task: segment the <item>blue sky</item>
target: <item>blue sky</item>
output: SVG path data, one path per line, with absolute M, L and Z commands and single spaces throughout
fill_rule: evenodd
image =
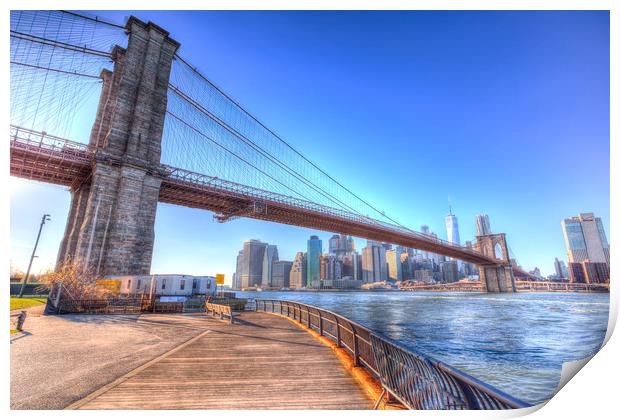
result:
M 450 198 L 459 221 L 461 241 L 475 236 L 474 215 L 481 211 L 489 214 L 493 231 L 506 233 L 513 252 L 525 268 L 540 267 L 544 274 L 552 273 L 554 256 L 567 260 L 560 219 L 590 210 L 601 217 L 609 236 L 609 15 L 605 12 L 163 12 L 136 11 L 141 20 L 151 20 L 168 30 L 181 44 L 180 53 L 229 94 L 338 180 L 403 224 L 418 229 L 424 223 L 445 239 L 444 219 Z M 215 223 L 210 212 L 159 204 L 156 223 L 156 239 L 152 270 L 156 273 L 226 274 L 229 282 L 236 255 L 244 239 L 257 238 L 278 245 L 281 258 L 292 259 L 296 251 L 304 249 L 310 230 L 250 220 Z M 69 204 L 69 193 L 64 188 L 11 179 L 11 260 L 25 269 L 42 212 L 52 213 L 53 221 L 46 226 L 34 272 L 53 264 L 63 232 Z M 121 24 L 129 12 L 98 11 L 88 12 Z M 326 247 L 327 233 L 319 233 Z M 356 241 L 360 249 L 366 241 Z

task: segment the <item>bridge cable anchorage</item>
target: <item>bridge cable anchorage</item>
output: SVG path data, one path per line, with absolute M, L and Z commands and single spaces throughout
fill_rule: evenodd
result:
M 289 143 L 251 114 L 238 103 L 225 93 L 205 76 L 177 53 L 175 57 L 191 71 L 198 76 L 228 100 L 243 113 L 258 124 L 282 144 L 304 160 L 334 183 L 356 199 L 387 219 L 405 229 L 411 230 L 375 207 L 371 204 L 360 197 L 324 171 L 317 165 L 296 149 Z M 361 215 L 364 216 L 361 212 L 355 211 Z

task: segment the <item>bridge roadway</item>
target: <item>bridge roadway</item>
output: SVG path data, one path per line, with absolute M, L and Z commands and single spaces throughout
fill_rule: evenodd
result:
M 223 221 L 238 217 L 246 217 L 349 235 L 413 248 L 443 255 L 478 265 L 498 265 L 500 262 L 471 248 L 464 247 L 427 235 L 350 212 L 287 196 L 176 168 L 161 165 L 152 169 L 162 178 L 159 198 L 160 202 L 214 211 L 218 220 Z M 10 168 L 12 176 L 73 187 L 88 181 L 96 159 L 107 159 L 104 153 L 87 145 L 17 127 L 11 126 Z
M 373 404 L 369 396 L 345 369 L 333 351 L 308 333 L 282 317 L 258 312 L 243 312 L 234 325 L 207 316 L 201 317 L 200 325 L 205 329 L 189 340 L 70 405 L 67 409 L 371 409 Z

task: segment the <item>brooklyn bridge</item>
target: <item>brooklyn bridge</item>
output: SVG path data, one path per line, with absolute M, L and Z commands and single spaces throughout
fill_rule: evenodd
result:
M 151 22 L 146 23 L 132 16 L 124 26 L 64 11 L 15 11 L 11 13 L 11 88 L 10 175 L 65 186 L 72 192 L 70 210 L 58 258 L 59 265 L 69 260 L 88 265 L 99 275 L 149 274 L 153 250 L 155 217 L 158 201 L 212 211 L 219 222 L 245 217 L 355 236 L 444 255 L 478 265 L 483 287 L 490 292 L 514 292 L 516 276 L 528 275 L 512 265 L 505 234 L 479 235 L 472 247 L 464 247 L 406 228 L 334 178 L 238 104 L 179 54 L 180 45 L 166 30 Z M 91 127 L 89 137 L 71 139 L 85 124 Z M 91 106 L 95 115 L 86 115 L 91 97 L 98 97 L 98 104 Z

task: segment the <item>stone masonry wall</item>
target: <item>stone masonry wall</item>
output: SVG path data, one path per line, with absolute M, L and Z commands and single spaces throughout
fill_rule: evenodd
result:
M 149 274 L 154 240 L 154 224 L 161 181 L 161 142 L 167 99 L 167 90 L 171 64 L 178 45 L 166 31 L 151 23 L 146 24 L 132 17 L 127 22 L 129 37 L 127 48 L 114 47 L 114 72 L 102 71 L 103 86 L 97 116 L 91 132 L 90 145 L 97 149 L 90 185 L 84 187 L 83 193 L 72 192 L 72 204 L 66 231 L 59 254 L 59 262 L 70 259 L 89 265 L 101 276 L 112 275 L 134 275 Z

